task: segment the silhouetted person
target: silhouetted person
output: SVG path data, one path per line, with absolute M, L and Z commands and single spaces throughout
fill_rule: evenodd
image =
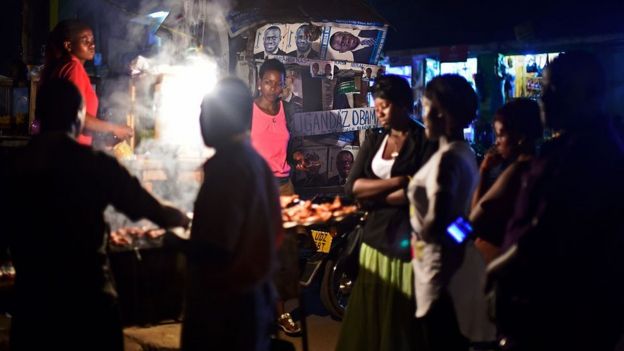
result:
M 8 179 L 10 184 L 3 200 L 10 204 L 2 233 L 7 238 L 16 271 L 15 293 L 16 301 L 11 330 L 11 350 L 61 349 L 66 350 L 123 350 L 123 338 L 116 293 L 108 263 L 107 250 L 108 236 L 102 212 L 110 204 L 133 220 L 145 217 L 162 227 L 187 226 L 189 221 L 185 215 L 172 207 L 164 206 L 144 189 L 134 177 L 112 157 L 77 143 L 76 139 L 81 131 L 85 116 L 85 108 L 80 92 L 71 82 L 50 78 L 37 92 L 37 116 L 41 122 L 41 133 L 33 138 L 9 166 Z
M 622 332 L 624 313 L 624 264 L 623 259 L 624 246 L 623 197 L 624 161 L 623 153 L 609 120 L 602 111 L 605 92 L 605 73 L 595 56 L 582 52 L 569 52 L 559 56 L 545 70 L 542 98 L 542 110 L 545 126 L 554 130 L 558 136 L 542 147 L 543 153 L 533 161 L 521 188 L 515 214 L 510 222 L 503 248 L 509 249 L 490 265 L 490 279 L 498 288 L 497 323 L 501 332 L 509 339 L 511 348 L 515 350 L 613 350 Z
M 276 267 L 276 237 L 282 232 L 277 183 L 269 166 L 251 145 L 249 138 L 252 116 L 252 97 L 246 85 L 237 78 L 226 78 L 217 84 L 213 94 L 205 97 L 202 104 L 200 121 L 202 134 L 205 144 L 216 149 L 216 154 L 204 163 L 204 179 L 195 203 L 193 224 L 187 254 L 188 283 L 186 308 L 182 331 L 182 350 L 222 350 L 259 351 L 268 350 L 270 326 L 274 323 L 275 298 L 271 285 L 272 274 Z
M 543 129 L 540 117 L 540 109 L 538 103 L 531 99 L 521 98 L 509 101 L 495 112 L 493 127 L 496 137 L 494 148 L 487 152 L 480 166 L 480 180 L 473 195 L 470 219 L 476 234 L 475 245 L 483 255 L 487 264 L 500 253 L 500 246 L 502 245 L 507 224 L 515 208 L 515 202 L 522 183 L 522 176 L 530 166 L 536 151 L 536 142 L 543 137 Z M 502 172 L 489 187 L 486 180 L 491 170 L 496 166 L 503 164 L 507 167 Z

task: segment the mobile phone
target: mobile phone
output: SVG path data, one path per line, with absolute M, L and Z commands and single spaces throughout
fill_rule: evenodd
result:
M 468 220 L 460 216 L 448 226 L 446 232 L 455 242 L 459 243 L 463 243 L 468 236 L 474 231 Z

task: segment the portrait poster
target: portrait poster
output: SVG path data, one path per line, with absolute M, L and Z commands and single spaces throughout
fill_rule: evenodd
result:
M 362 77 L 361 77 L 363 81 L 374 81 L 379 75 L 384 73 L 384 70 L 379 66 L 366 66 L 362 71 Z
M 267 24 L 257 29 L 253 49 L 254 59 L 263 59 L 269 55 L 286 55 L 286 52 L 288 44 L 288 36 L 289 26 L 286 24 Z
M 295 114 L 304 110 L 303 106 L 304 106 L 302 77 L 300 68 L 296 66 L 295 67 L 289 66 L 291 67 L 286 67 L 285 86 L 283 89 L 281 97 L 283 101 L 291 103 L 293 105 Z
M 326 111 L 334 109 L 334 93 L 337 80 L 321 80 L 321 90 L 322 110 Z
M 328 147 L 324 146 L 301 146 L 295 149 L 293 158 L 296 164 L 293 183 L 295 187 L 312 187 L 327 186 L 328 155 Z
M 320 59 L 321 36 L 323 31 L 323 27 L 307 23 L 295 23 L 288 25 L 288 31 L 286 45 L 286 49 L 287 55 L 292 57 L 312 59 L 316 60 Z
M 375 64 L 378 60 L 383 44 L 385 37 L 385 31 L 383 28 L 375 29 L 362 29 L 354 27 L 325 26 L 323 32 L 321 46 L 321 57 L 330 60 L 334 60 L 356 62 L 368 64 Z
M 343 147 L 330 147 L 328 151 L 328 185 L 344 185 L 343 180 L 348 174 L 351 168 L 359 150 L 359 147 L 350 145 Z
M 313 61 L 310 66 L 310 75 L 314 78 L 320 78 L 333 79 L 334 75 L 334 63 L 331 61 Z

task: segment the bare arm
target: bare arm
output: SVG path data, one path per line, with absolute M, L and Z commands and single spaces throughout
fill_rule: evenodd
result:
M 475 208 L 483 196 L 486 192 L 486 188 L 484 180 L 484 174 L 480 172 L 480 176 L 478 184 L 473 194 L 473 196 L 471 202 L 471 209 L 475 209 Z
M 407 204 L 408 202 L 406 195 L 406 193 L 405 188 L 402 188 L 395 191 L 387 195 L 385 201 L 389 204 L 395 206 L 399 206 Z
M 399 190 L 407 183 L 407 177 L 403 176 L 398 176 L 396 177 L 392 177 L 388 179 L 371 179 L 361 178 L 356 180 L 353 184 L 353 195 L 360 200 L 365 200 L 387 195 L 392 192 Z
M 502 162 L 501 156 L 493 150 L 491 150 L 486 154 L 484 159 L 481 164 L 480 169 L 480 175 L 478 184 L 474 192 L 471 203 L 471 209 L 474 209 L 475 207 L 488 190 L 488 187 L 486 186 L 485 177 L 491 169 Z

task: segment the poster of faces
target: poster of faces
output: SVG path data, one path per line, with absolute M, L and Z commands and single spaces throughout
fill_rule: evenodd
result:
M 293 106 L 295 114 L 303 111 L 303 92 L 301 75 L 301 71 L 297 68 L 290 67 L 286 69 L 285 84 L 282 92 L 281 97 L 283 101 L 290 102 Z
M 263 59 L 268 55 L 285 55 L 288 42 L 288 25 L 284 24 L 268 24 L 256 30 L 256 34 L 253 52 L 255 59 Z
M 254 47 L 254 58 L 262 59 L 269 55 L 286 55 L 299 58 L 316 59 L 320 59 L 320 40 L 323 29 L 324 28 L 307 23 L 296 23 L 292 24 L 268 24 L 259 28 L 256 32 Z
M 354 62 L 368 64 L 373 64 L 377 62 L 385 37 L 386 28 L 354 26 L 327 24 L 323 26 L 310 23 L 298 23 L 280 24 L 272 23 L 259 27 L 256 32 L 253 49 L 254 59 L 264 59 L 268 55 L 277 55 L 288 56 L 313 60 L 325 60 Z M 323 67 L 319 67 L 319 71 L 323 71 Z
M 325 27 L 323 45 L 326 45 L 326 59 L 348 61 L 362 63 L 375 63 L 378 59 L 382 44 L 384 33 L 382 30 L 372 29 L 355 29 L 339 27 Z
M 313 62 L 310 66 L 310 75 L 315 78 L 322 78 L 333 79 L 334 75 L 334 66 L 333 62 L 329 61 L 322 61 L 320 62 Z
M 347 146 L 343 148 L 334 147 L 329 149 L 328 166 L 328 179 L 327 186 L 345 185 L 344 184 L 349 174 L 358 151 L 358 147 L 354 146 Z
M 328 147 L 306 147 L 304 146 L 297 149 L 294 153 L 293 158 L 296 163 L 294 180 L 293 182 L 295 187 L 312 187 L 325 186 L 327 185 L 328 155 Z
M 320 40 L 323 28 L 321 27 L 306 23 L 289 24 L 289 30 L 287 48 L 287 55 L 299 58 L 315 59 L 320 59 Z

